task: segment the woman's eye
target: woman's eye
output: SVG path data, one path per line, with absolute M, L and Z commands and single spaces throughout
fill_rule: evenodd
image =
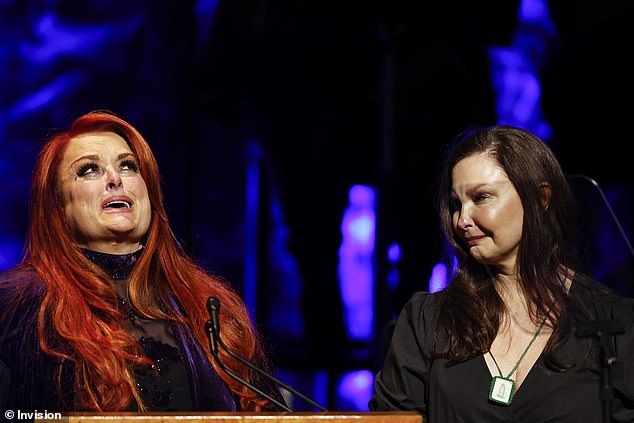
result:
M 123 171 L 128 171 L 137 172 L 139 171 L 139 167 L 135 160 L 128 159 L 123 161 L 122 161 L 120 165 L 120 170 Z
M 81 177 L 90 176 L 94 176 L 100 173 L 100 169 L 98 165 L 94 163 L 87 163 L 83 165 L 76 171 L 77 175 Z

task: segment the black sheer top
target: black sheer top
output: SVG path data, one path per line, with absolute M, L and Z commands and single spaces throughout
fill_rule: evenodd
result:
M 190 381 L 184 359 L 170 322 L 143 318 L 131 307 L 127 300 L 127 286 L 130 275 L 143 249 L 132 253 L 120 255 L 107 254 L 85 249 L 82 252 L 94 263 L 104 270 L 112 279 L 116 283 L 115 288 L 119 298 L 120 307 L 128 322 L 128 330 L 133 337 L 138 340 L 147 355 L 154 363 L 150 369 L 140 369 L 136 371 L 136 378 L 139 391 L 146 406 L 153 411 L 175 411 L 192 409 L 192 399 L 190 389 Z M 133 401 L 128 410 L 136 411 L 137 406 Z

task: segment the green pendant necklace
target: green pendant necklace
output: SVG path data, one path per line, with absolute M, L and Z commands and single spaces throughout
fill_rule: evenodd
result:
M 490 350 L 488 351 L 499 373 L 499 376 L 494 376 L 490 385 L 489 400 L 506 405 L 510 405 L 513 399 L 515 392 L 515 381 L 509 378 L 516 370 L 524 357 L 540 333 L 545 323 L 547 316 L 546 314 L 541 322 L 535 334 L 519 358 L 515 365 L 505 378 L 498 364 Z

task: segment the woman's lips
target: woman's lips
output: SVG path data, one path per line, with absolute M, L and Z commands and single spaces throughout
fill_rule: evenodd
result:
M 478 244 L 481 240 L 485 238 L 485 236 L 483 235 L 481 236 L 477 236 L 466 238 L 466 241 L 469 246 L 473 246 Z
M 114 196 L 109 198 L 102 202 L 102 207 L 104 211 L 109 212 L 128 212 L 132 210 L 133 204 L 132 200 L 126 196 Z

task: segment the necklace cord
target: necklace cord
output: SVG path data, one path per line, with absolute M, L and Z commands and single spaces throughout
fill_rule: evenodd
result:
M 505 378 L 509 378 L 515 371 L 534 342 L 540 333 L 544 325 L 548 315 L 548 313 L 543 319 L 538 328 L 535 334 L 532 338 L 527 346 L 521 355 L 513 368 Z M 488 353 L 489 353 L 501 377 L 504 377 L 502 372 L 495 358 L 489 349 Z

